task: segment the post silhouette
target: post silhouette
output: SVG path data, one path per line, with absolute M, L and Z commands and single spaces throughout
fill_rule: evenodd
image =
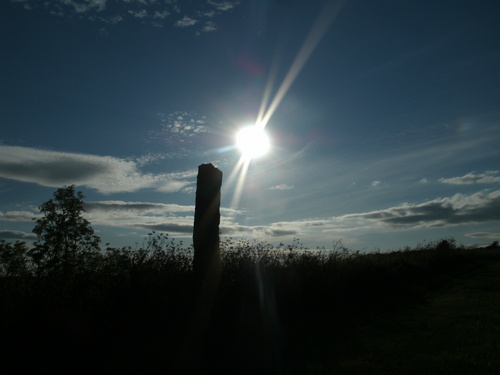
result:
M 191 321 L 179 357 L 179 363 L 184 373 L 191 373 L 201 365 L 200 360 L 206 338 L 212 308 L 221 274 L 221 264 L 219 250 L 220 198 L 220 190 L 222 183 L 222 172 L 211 164 L 203 164 L 198 166 L 198 171 L 193 234 L 193 245 L 194 249 L 193 268 L 195 280 L 199 288 L 197 301 Z
M 202 164 L 198 168 L 195 214 L 193 236 L 194 255 L 193 264 L 193 269 L 196 276 L 202 282 L 208 279 L 217 279 L 220 269 L 219 238 L 220 210 L 220 190 L 222 182 L 222 172 L 211 164 Z

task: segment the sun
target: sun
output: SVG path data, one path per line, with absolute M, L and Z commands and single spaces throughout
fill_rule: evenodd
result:
M 241 152 L 244 159 L 250 160 L 254 158 L 262 156 L 267 153 L 270 147 L 270 142 L 268 137 L 266 133 L 263 128 L 256 126 L 249 126 L 242 129 L 237 133 L 236 138 L 236 145 Z

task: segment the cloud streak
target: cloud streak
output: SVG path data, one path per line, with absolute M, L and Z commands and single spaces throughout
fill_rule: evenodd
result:
M 32 212 L 26 211 L 9 211 L 5 212 L 0 212 L 0 221 L 9 222 L 31 222 L 33 218 L 38 217 L 39 215 Z
M 294 229 L 286 229 L 274 228 L 273 225 L 267 226 L 245 226 L 235 224 L 237 225 L 225 225 L 221 226 L 221 235 L 226 236 L 231 236 L 250 237 L 259 239 L 264 240 L 270 237 L 274 238 L 279 237 L 288 237 L 297 235 L 298 231 Z
M 163 203 L 141 202 L 109 201 L 99 201 L 95 202 L 87 202 L 84 206 L 86 218 L 94 225 L 101 226 L 117 227 L 128 229 L 144 229 L 148 231 L 168 232 L 170 234 L 184 234 L 192 231 L 194 216 L 194 205 L 162 204 Z
M 42 186 L 55 187 L 73 184 L 92 188 L 102 193 L 132 192 L 147 188 L 152 188 L 162 192 L 179 192 L 195 183 L 196 170 L 161 174 L 142 173 L 139 169 L 139 163 L 132 160 L 126 160 L 108 156 L 101 156 L 51 151 L 25 147 L 0 145 L 0 177 L 8 179 L 37 184 Z
M 95 212 L 102 211 L 109 212 L 113 211 L 116 212 L 133 211 L 145 213 L 167 213 L 190 212 L 194 212 L 195 206 L 184 206 L 176 204 L 167 204 L 143 202 L 106 201 L 100 201 L 98 202 L 87 202 L 84 206 L 86 212 Z
M 473 172 L 467 174 L 461 177 L 443 178 L 439 179 L 439 182 L 447 184 L 460 185 L 483 184 L 489 184 L 500 183 L 500 171 L 487 171 L 481 174 L 477 174 Z
M 192 233 L 193 228 L 195 205 L 162 204 L 164 203 L 141 202 L 109 201 L 97 201 L 95 202 L 87 202 L 84 206 L 86 212 L 85 215 L 93 224 L 133 229 L 144 229 L 148 231 L 168 232 L 170 234 L 181 234 Z M 233 226 L 233 217 L 242 213 L 239 210 L 227 208 L 221 208 L 221 214 L 223 217 L 223 223 Z
M 470 195 L 456 194 L 450 197 L 438 198 L 424 203 L 416 204 L 406 203 L 381 210 L 323 218 L 275 222 L 265 226 L 248 227 L 233 225 L 223 229 L 223 234 L 259 236 L 263 239 L 267 237 L 291 236 L 316 238 L 317 240 L 335 237 L 344 237 L 349 236 L 353 238 L 372 233 L 395 232 L 425 228 L 448 227 L 473 224 L 492 223 L 500 221 L 500 190 L 491 192 L 483 191 Z M 467 236 L 477 238 L 495 238 L 493 233 L 476 233 Z
M 500 190 L 490 192 L 482 191 L 469 195 L 459 194 L 418 204 L 406 203 L 381 210 L 332 217 L 321 219 L 307 219 L 303 220 L 274 222 L 267 225 L 243 225 L 234 220 L 244 212 L 235 209 L 221 208 L 221 235 L 239 238 L 250 238 L 262 241 L 270 239 L 288 240 L 292 237 L 299 237 L 311 235 L 318 237 L 354 237 L 375 232 L 412 230 L 422 228 L 447 227 L 500 221 Z M 115 200 L 86 202 L 84 206 L 86 218 L 95 226 L 107 226 L 133 230 L 141 230 L 162 232 L 183 237 L 190 237 L 193 229 L 194 205 L 167 204 L 148 202 L 128 202 Z M 0 221 L 15 222 L 30 222 L 38 213 L 23 211 L 9 211 L 4 213 L 0 212 Z M 28 235 L 13 231 L 5 231 L 1 238 L 20 239 L 33 239 Z M 467 233 L 468 238 L 490 238 L 495 239 L 496 233 L 486 232 Z
M 26 233 L 21 231 L 9 230 L 0 230 L 0 239 L 17 240 L 36 240 L 37 238 L 36 234 Z
M 272 186 L 267 189 L 270 190 L 280 190 L 278 191 L 290 190 L 294 189 L 294 185 L 280 184 L 278 185 Z
M 496 221 L 500 221 L 500 189 L 491 193 L 481 192 L 470 195 L 456 194 L 452 197 L 440 198 L 420 204 L 405 204 L 387 209 L 360 214 L 353 214 L 344 216 L 344 218 L 363 219 L 376 221 L 392 227 L 411 226 L 415 228 L 430 227 L 440 227 L 464 224 L 478 223 Z
M 489 239 L 498 240 L 500 237 L 500 232 L 475 232 L 473 233 L 468 233 L 464 235 L 467 237 L 477 239 Z

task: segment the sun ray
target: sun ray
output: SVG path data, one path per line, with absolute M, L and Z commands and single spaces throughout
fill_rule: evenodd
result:
M 342 7 L 345 0 L 338 1 L 330 0 L 326 4 L 315 23 L 298 53 L 279 88 L 270 105 L 266 110 L 262 110 L 262 106 L 260 112 L 264 114 L 261 119 L 259 115 L 257 123 L 265 127 L 281 102 L 298 75 L 326 32 L 333 22 Z M 274 74 L 269 78 L 272 82 L 274 79 Z M 265 93 L 267 103 L 268 92 Z
M 246 159 L 246 160 L 242 158 L 241 160 L 240 158 L 241 164 L 241 168 L 236 185 L 234 192 L 233 198 L 231 203 L 231 207 L 235 207 L 239 204 L 241 196 L 243 189 L 244 183 L 246 179 L 248 168 L 249 168 L 250 160 Z
M 264 91 L 258 115 L 254 126 L 259 129 L 264 129 L 267 125 L 284 98 L 290 88 L 324 35 L 330 27 L 344 4 L 346 0 L 327 0 L 323 9 L 319 15 L 291 65 L 286 75 L 273 98 L 271 97 L 278 69 L 278 63 L 272 65 Z M 235 207 L 239 204 L 249 166 L 252 158 L 247 155 L 242 155 L 230 174 L 228 181 L 229 185 L 236 177 L 237 179 L 231 204 L 231 207 Z

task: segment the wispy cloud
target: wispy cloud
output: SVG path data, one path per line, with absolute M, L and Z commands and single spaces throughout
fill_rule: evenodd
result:
M 171 14 L 170 13 L 170 12 L 166 10 L 161 10 L 163 11 L 155 11 L 153 15 L 153 18 L 157 18 L 164 19 Z
M 386 225 L 398 227 L 402 226 L 423 227 L 439 227 L 463 224 L 477 223 L 495 221 L 500 221 L 500 189 L 491 193 L 481 192 L 470 195 L 457 194 L 452 197 L 440 198 L 420 204 L 405 204 L 387 209 L 359 214 L 353 214 L 344 216 L 344 218 L 354 218 L 377 221 Z
M 161 130 L 149 131 L 145 141 L 151 143 L 161 143 L 168 146 L 169 154 L 162 154 L 164 158 L 176 158 L 183 157 L 195 151 L 197 147 L 203 143 L 206 147 L 206 142 L 201 142 L 203 136 L 210 131 L 207 122 L 207 117 L 190 112 L 177 111 L 169 114 L 158 113 L 161 123 Z
M 143 229 L 149 231 L 166 232 L 172 235 L 191 235 L 193 230 L 194 214 L 195 207 L 191 205 L 184 206 L 175 204 L 165 204 L 145 202 L 101 201 L 99 202 L 89 202 L 85 204 L 86 216 L 93 224 L 133 229 Z M 284 228 L 279 225 L 259 226 L 250 226 L 242 225 L 234 221 L 234 217 L 242 213 L 237 209 L 221 208 L 221 221 L 220 230 L 222 236 L 233 236 L 265 240 L 266 238 L 289 237 L 298 233 L 295 229 Z
M 494 232 L 496 233 L 490 232 L 476 232 L 472 233 L 466 233 L 465 236 L 470 238 L 479 239 L 491 239 L 496 240 L 500 239 L 500 232 Z
M 204 32 L 212 32 L 217 30 L 217 27 L 215 23 L 211 21 L 206 21 L 202 30 Z
M 467 174 L 461 177 L 443 178 L 439 179 L 440 183 L 459 185 L 484 184 L 500 183 L 500 171 L 487 171 L 481 174 L 477 174 L 473 172 Z
M 85 202 L 85 217 L 89 219 L 93 224 L 97 225 L 118 227 L 132 229 L 144 229 L 149 231 L 153 230 L 161 232 L 167 232 L 170 234 L 181 234 L 192 233 L 193 228 L 195 205 L 164 204 L 160 203 L 144 202 L 106 201 Z M 222 221 L 223 225 L 234 226 L 233 218 L 242 212 L 238 210 L 229 208 L 221 208 Z
M 229 235 L 251 236 L 255 238 L 265 239 L 266 237 L 292 236 L 314 238 L 318 241 L 334 237 L 353 240 L 361 235 L 377 233 L 405 231 L 423 228 L 446 227 L 500 221 L 500 190 L 492 192 L 480 192 L 470 195 L 457 194 L 451 197 L 438 198 L 428 202 L 417 204 L 404 204 L 380 210 L 332 217 L 321 219 L 307 219 L 292 221 L 283 221 L 271 223 L 266 226 L 242 226 L 234 223 L 223 226 L 222 233 Z M 484 234 L 476 233 L 475 237 L 494 238 L 495 234 Z M 469 233 L 469 238 L 475 235 Z
M 148 231 L 152 231 L 165 232 L 170 234 L 173 233 L 177 234 L 193 233 L 193 225 L 188 224 L 184 225 L 179 224 L 175 223 L 160 223 L 158 224 L 137 224 L 133 227 L 139 229 L 144 229 Z
M 168 204 L 144 202 L 107 201 L 101 201 L 97 202 L 88 202 L 83 206 L 88 213 L 101 211 L 108 212 L 113 212 L 121 214 L 125 211 L 134 212 L 140 212 L 144 214 L 163 214 L 185 212 L 194 212 L 194 205 L 186 206 L 175 204 Z
M 147 202 L 128 202 L 127 201 L 100 201 L 86 202 L 84 206 L 85 211 L 85 216 L 93 225 L 117 227 L 128 229 L 144 229 L 148 231 L 155 230 L 155 231 L 181 234 L 192 231 L 194 216 L 194 205 L 189 205 L 167 204 Z
M 208 3 L 218 10 L 221 11 L 227 11 L 232 9 L 236 7 L 241 2 L 237 1 L 217 1 L 209 0 Z
M 128 13 L 132 15 L 134 17 L 142 19 L 149 16 L 147 10 L 143 9 L 141 10 L 136 11 L 132 10 L 128 11 Z
M 52 3 L 47 2 L 43 5 L 47 8 L 54 7 L 52 8 L 61 11 L 65 9 L 78 13 L 85 13 L 90 11 L 94 11 L 99 12 L 103 11 L 106 7 L 107 0 L 61 0 L 57 1 L 52 1 Z
M 144 21 L 149 20 L 154 27 L 162 27 L 169 24 L 177 27 L 186 28 L 201 23 L 196 34 L 216 31 L 217 27 L 214 21 L 199 22 L 207 18 L 212 19 L 236 8 L 241 3 L 237 1 L 217 1 L 199 2 L 195 4 L 188 2 L 149 0 L 125 0 L 121 1 L 97 0 L 54 0 L 50 1 L 28 0 L 10 0 L 11 2 L 21 4 L 23 8 L 32 11 L 40 9 L 47 12 L 51 15 L 68 18 L 87 19 L 112 25 L 127 19 L 134 19 Z M 197 16 L 194 18 L 185 14 L 191 14 Z M 180 14 L 184 14 L 183 18 L 177 18 Z M 101 31 L 103 35 L 107 33 Z
M 185 16 L 181 19 L 176 21 L 174 24 L 176 27 L 180 27 L 183 28 L 195 25 L 198 21 L 198 20 L 191 18 L 187 16 Z
M 5 212 L 0 212 L 0 221 L 11 222 L 31 222 L 33 218 L 37 217 L 39 215 L 35 213 L 28 211 L 9 211 Z
M 279 237 L 288 237 L 297 235 L 298 231 L 294 229 L 285 229 L 275 228 L 271 225 L 272 226 L 245 226 L 236 224 L 232 225 L 221 226 L 221 235 L 226 236 L 230 236 L 245 237 L 254 238 L 260 240 L 264 240 L 270 237 L 274 238 Z
M 34 234 L 24 232 L 20 231 L 10 230 L 0 230 L 0 239 L 17 240 L 36 240 L 37 236 Z
M 315 238 L 341 238 L 355 241 L 355 237 L 372 233 L 403 231 L 422 228 L 445 227 L 500 221 L 500 190 L 491 192 L 483 191 L 470 195 L 456 194 L 450 197 L 438 198 L 424 203 L 412 204 L 407 203 L 381 210 L 324 218 L 274 222 L 267 225 L 243 225 L 234 220 L 244 212 L 236 209 L 221 208 L 221 235 L 255 239 L 261 241 L 266 241 L 271 238 L 282 241 L 288 240 L 292 237 L 315 236 Z M 100 201 L 86 202 L 84 216 L 95 226 L 109 226 L 132 230 L 142 230 L 164 232 L 182 237 L 189 237 L 193 229 L 195 205 L 168 204 L 148 202 L 130 202 L 114 200 Z M 9 211 L 4 213 L 0 212 L 0 221 L 17 222 L 31 222 L 39 213 L 27 211 Z M 475 232 L 463 234 L 469 238 L 488 239 L 499 239 L 498 233 L 489 232 Z M 10 233 L 8 238 L 29 239 L 21 234 Z
M 206 116 L 198 116 L 197 114 L 188 112 L 175 112 L 168 115 L 161 114 L 163 126 L 163 133 L 168 137 L 165 139 L 171 143 L 175 142 L 186 143 L 188 139 L 194 137 L 199 134 L 207 132 L 208 128 L 206 125 Z
M 94 229 L 102 226 L 119 228 L 127 230 L 140 230 L 164 232 L 174 235 L 183 236 L 193 231 L 195 205 L 168 204 L 151 202 L 130 202 L 118 200 L 106 200 L 84 202 L 84 209 L 83 216 L 90 221 Z M 31 211 L 14 211 L 0 212 L 0 222 L 19 223 L 32 223 L 33 219 L 42 215 L 33 207 Z M 222 225 L 231 228 L 240 225 L 234 222 L 234 217 L 242 214 L 242 210 L 221 207 L 220 211 L 222 216 Z M 28 240 L 37 238 L 36 236 L 13 230 L 4 230 L 3 236 L 0 232 L 0 238 Z M 244 232 L 248 236 L 252 235 L 253 228 L 247 228 Z M 227 232 L 238 232 L 232 229 Z M 265 231 L 265 233 L 272 233 L 272 231 Z M 263 227 L 260 232 L 264 233 Z
M 152 188 L 164 192 L 177 192 L 193 184 L 196 174 L 196 170 L 161 174 L 144 173 L 140 171 L 138 162 L 131 160 L 126 160 L 108 156 L 101 156 L 51 151 L 25 147 L 0 145 L 0 177 L 52 187 L 74 184 L 95 189 L 102 193 L 131 192 L 146 188 Z
M 280 184 L 278 185 L 272 186 L 267 189 L 272 190 L 279 190 L 281 191 L 294 189 L 294 185 Z

